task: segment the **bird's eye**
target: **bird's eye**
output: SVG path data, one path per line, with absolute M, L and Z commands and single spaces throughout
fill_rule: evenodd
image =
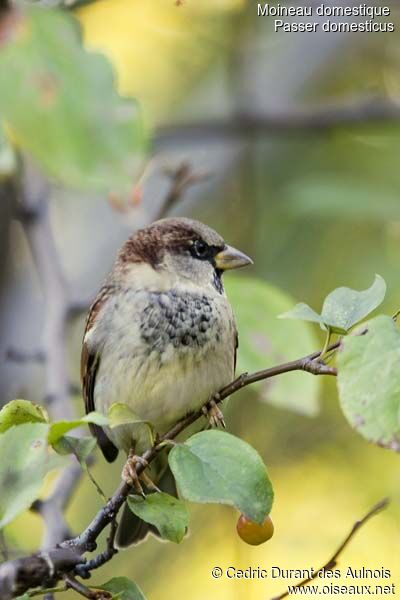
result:
M 201 240 L 196 240 L 193 244 L 192 248 L 193 252 L 192 252 L 195 257 L 202 259 L 206 258 L 208 255 L 209 248 L 207 244 Z

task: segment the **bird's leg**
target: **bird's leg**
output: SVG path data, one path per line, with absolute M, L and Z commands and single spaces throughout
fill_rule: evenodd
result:
M 139 477 L 148 489 L 155 492 L 161 492 L 161 491 L 153 481 L 147 474 L 144 470 Z
M 220 399 L 218 392 L 203 408 L 203 412 L 208 419 L 211 426 L 217 428 L 220 426 L 223 428 L 227 428 L 225 423 L 224 418 L 222 411 L 218 407 L 217 403 Z
M 147 474 L 143 470 L 140 475 L 137 474 L 136 465 L 142 465 L 145 469 L 148 465 L 148 462 L 143 458 L 135 454 L 135 448 L 133 447 L 130 451 L 122 472 L 122 479 L 127 483 L 134 486 L 136 490 L 141 496 L 145 497 L 145 495 L 141 484 L 141 480 L 149 490 L 160 492 L 160 490 Z
M 140 456 L 135 454 L 135 449 L 136 448 L 132 447 L 129 452 L 127 459 L 122 471 L 122 479 L 129 485 L 133 485 L 138 493 L 145 498 L 145 495 L 138 476 L 136 468 L 137 465 L 142 465 L 145 469 L 148 465 L 148 462 Z

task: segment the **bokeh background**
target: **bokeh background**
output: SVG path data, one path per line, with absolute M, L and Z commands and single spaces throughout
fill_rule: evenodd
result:
M 118 246 L 132 230 L 155 217 L 170 183 L 164 171 L 185 161 L 208 178 L 187 191 L 172 213 L 197 217 L 220 231 L 228 241 L 253 257 L 255 266 L 232 284 L 233 302 L 243 324 L 241 366 L 256 366 L 280 361 L 280 357 L 295 358 L 321 346 L 323 334 L 318 330 L 274 319 L 290 302 L 305 301 L 318 310 L 327 292 L 343 284 L 360 290 L 371 285 L 375 272 L 387 279 L 388 293 L 383 310 L 391 315 L 399 306 L 400 184 L 400 119 L 370 119 L 361 115 L 366 101 L 400 102 L 400 14 L 391 4 L 395 33 L 274 33 L 273 18 L 257 17 L 257 3 L 250 0 L 101 0 L 76 8 L 87 48 L 104 52 L 114 67 L 120 94 L 138 99 L 149 146 L 134 177 L 142 177 L 142 199 L 136 206 L 112 202 L 104 196 L 53 184 L 50 208 L 51 222 L 63 266 L 77 297 L 92 298 L 111 265 Z M 329 557 L 356 520 L 384 495 L 394 499 L 389 509 L 367 525 L 344 553 L 338 567 L 388 568 L 393 573 L 390 582 L 400 584 L 399 549 L 399 459 L 396 454 L 368 444 L 351 429 L 340 410 L 334 381 L 315 381 L 310 374 L 289 375 L 290 383 L 239 392 L 226 409 L 228 429 L 251 443 L 263 455 L 275 488 L 274 520 L 275 536 L 266 544 L 252 549 L 236 537 L 236 512 L 226 506 L 190 505 L 191 534 L 179 545 L 161 543 L 150 537 L 144 544 L 121 553 L 92 578 L 95 584 L 120 574 L 135 579 L 149 599 L 267 599 L 297 580 L 214 580 L 210 573 L 213 566 L 303 568 L 320 565 Z M 3 270 L 0 320 L 2 347 L 38 348 L 45 319 L 42 294 L 20 224 L 12 220 L 5 198 L 1 205 L 2 256 L 8 252 L 7 265 Z M 43 370 L 40 364 L 1 362 L 1 403 L 19 397 L 41 402 L 43 395 Z M 21 551 L 37 549 L 42 531 L 40 517 L 27 512 L 7 528 L 6 540 Z M 74 531 L 82 529 L 102 503 L 89 480 L 84 479 L 66 515 Z M 76 316 L 68 330 L 68 353 L 71 382 L 78 384 L 79 352 L 84 320 Z M 118 483 L 121 464 L 108 466 L 99 455 L 92 473 L 109 495 Z M 238 286 L 245 290 L 247 275 L 270 285 L 262 298 L 238 292 Z M 336 123 L 331 114 L 347 105 L 360 117 Z M 257 357 L 249 357 L 248 346 L 259 343 Z M 73 406 L 80 415 L 83 407 L 76 393 Z

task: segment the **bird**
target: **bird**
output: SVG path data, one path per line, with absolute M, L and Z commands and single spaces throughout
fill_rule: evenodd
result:
M 238 337 L 233 311 L 225 292 L 222 277 L 225 271 L 252 264 L 252 260 L 244 253 L 228 245 L 218 233 L 199 221 L 183 217 L 160 219 L 132 234 L 121 247 L 111 270 L 90 308 L 86 321 L 81 354 L 81 381 L 86 413 L 96 410 L 106 415 L 113 404 L 121 403 L 130 408 L 139 421 L 113 427 L 90 424 L 90 429 L 107 461 L 113 462 L 121 450 L 129 457 L 122 474 L 124 479 L 143 491 L 136 475 L 136 465 L 144 460 L 139 457 L 152 445 L 148 422 L 156 433 L 161 435 L 187 415 L 204 407 L 212 426 L 224 425 L 223 415 L 215 400 L 218 391 L 233 380 L 235 371 Z M 122 548 L 141 541 L 151 532 L 157 535 L 157 530 L 137 517 L 125 506 L 116 536 L 116 547 Z M 151 464 L 151 478 L 143 472 L 140 477 L 148 490 L 162 490 L 177 496 L 176 486 L 166 459 L 161 457 Z M 208 424 L 203 420 L 202 428 Z

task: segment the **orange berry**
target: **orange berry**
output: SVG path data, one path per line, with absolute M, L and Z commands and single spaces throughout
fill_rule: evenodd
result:
M 236 526 L 239 537 L 248 544 L 253 545 L 259 545 L 266 542 L 273 536 L 274 530 L 274 526 L 270 516 L 268 515 L 262 524 L 255 523 L 242 514 L 239 518 Z

